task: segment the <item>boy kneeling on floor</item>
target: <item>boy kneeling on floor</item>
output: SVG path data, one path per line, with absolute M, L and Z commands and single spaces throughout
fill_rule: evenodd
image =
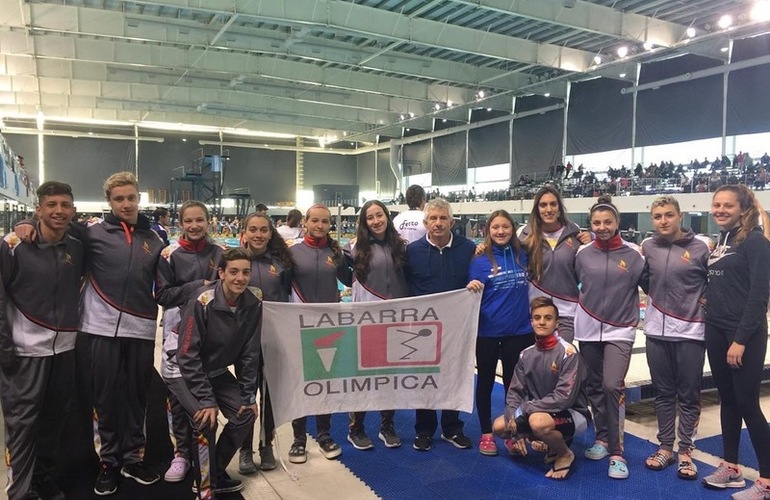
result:
M 170 379 L 167 383 L 186 411 L 193 425 L 194 443 L 192 447 L 197 482 L 193 487 L 201 499 L 208 500 L 214 498 L 214 494 L 240 491 L 243 487 L 241 481 L 230 478 L 224 471 L 253 425 L 258 413 L 256 403 L 256 381 L 259 363 L 261 327 L 261 301 L 248 285 L 250 277 L 251 263 L 244 248 L 230 248 L 223 253 L 218 270 L 219 280 L 200 289 L 184 308 L 179 327 L 179 346 L 176 356 L 182 378 Z M 217 415 L 220 410 L 229 421 L 216 441 Z M 229 370 L 230 364 L 235 366 L 235 377 Z
M 533 439 L 532 446 L 536 451 L 548 451 L 545 461 L 553 464 L 546 477 L 556 480 L 566 479 L 570 474 L 576 457 L 569 447 L 572 438 L 585 430 L 590 418 L 584 386 L 585 372 L 581 358 L 574 346 L 561 338 L 556 331 L 558 324 L 558 310 L 551 299 L 546 297 L 537 297 L 530 302 L 531 321 L 536 335 L 536 343 L 522 352 L 507 393 L 505 414 L 497 418 L 493 425 L 493 431 L 499 436 L 506 439 L 505 444 L 511 455 L 526 456 L 528 439 Z

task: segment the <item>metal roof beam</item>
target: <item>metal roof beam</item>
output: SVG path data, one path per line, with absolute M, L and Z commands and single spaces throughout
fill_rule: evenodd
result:
M 614 37 L 637 42 L 649 41 L 657 45 L 671 47 L 684 37 L 687 27 L 634 13 L 626 13 L 604 6 L 581 0 L 577 0 L 574 7 L 567 8 L 559 1 L 527 1 L 511 2 L 511 0 L 452 0 L 456 3 L 493 11 L 589 32 L 594 34 Z
M 287 2 L 236 0 L 228 3 L 229 10 L 224 10 L 221 0 L 165 0 L 164 5 L 214 14 L 237 15 L 247 18 L 292 25 L 302 24 L 325 29 L 343 30 L 347 32 L 393 42 L 397 41 L 502 60 L 517 61 L 573 71 L 581 71 L 589 67 L 594 57 L 592 53 L 560 46 L 537 43 L 512 37 L 419 18 L 405 18 L 402 14 L 337 0 L 294 0 Z M 148 5 L 153 3 L 139 0 L 135 4 Z
M 30 4 L 31 9 L 39 20 L 35 25 L 35 29 L 65 33 L 76 33 L 88 36 L 98 36 L 186 47 L 207 47 L 227 50 L 300 57 L 312 61 L 326 61 L 383 72 L 393 73 L 425 79 L 439 80 L 453 85 L 476 86 L 479 82 L 493 80 L 497 89 L 514 90 L 526 76 L 499 78 L 504 72 L 486 67 L 423 57 L 391 53 L 385 58 L 377 57 L 406 42 L 398 41 L 379 51 L 365 50 L 351 44 L 312 43 L 323 39 L 308 37 L 286 48 L 281 45 L 286 41 L 273 30 L 248 29 L 227 24 L 227 35 L 222 39 L 224 25 L 220 28 L 187 20 L 170 20 L 163 17 L 131 14 L 78 7 L 41 4 Z

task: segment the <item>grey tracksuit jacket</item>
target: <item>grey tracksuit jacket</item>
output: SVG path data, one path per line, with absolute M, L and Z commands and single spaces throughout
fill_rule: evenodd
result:
M 200 403 L 200 408 L 216 407 L 217 403 L 209 377 L 225 371 L 230 365 L 234 365 L 242 396 L 242 405 L 250 405 L 256 401 L 256 388 L 260 351 L 262 306 L 253 290 L 249 287 L 238 299 L 235 311 L 231 310 L 224 295 L 221 280 L 211 285 L 201 288 L 195 299 L 188 302 L 184 308 L 180 325 L 180 345 L 176 356 L 179 369 L 187 387 Z
M 251 276 L 249 285 L 260 289 L 262 294 L 262 301 L 283 302 L 288 302 L 291 289 L 291 270 L 287 269 L 276 259 L 266 253 L 262 255 L 254 257 L 251 262 Z
M 598 239 L 580 248 L 576 256 L 575 269 L 581 284 L 579 302 L 575 318 L 575 340 L 592 342 L 623 341 L 633 342 L 639 318 L 639 299 L 638 286 L 644 267 L 644 260 L 639 251 L 637 246 L 623 241 L 618 234 L 607 243 Z
M 648 295 L 648 301 L 645 317 L 644 331 L 646 335 L 664 339 L 680 339 L 704 341 L 705 327 L 704 311 L 700 301 L 706 290 L 708 266 L 709 246 L 705 241 L 696 237 L 693 231 L 689 230 L 682 239 L 672 243 L 661 237 L 656 235 L 643 241 L 641 246 L 645 261 L 645 266 L 641 281 L 641 287 Z
M 405 276 L 403 267 L 398 267 L 394 264 L 391 247 L 388 243 L 373 239 L 369 241 L 371 246 L 371 259 L 369 265 L 369 271 L 366 279 L 363 283 L 354 272 L 352 287 L 352 302 L 375 301 L 406 297 L 411 294 Z M 344 247 L 343 251 L 351 268 L 355 269 L 356 246 L 353 240 Z
M 162 240 L 150 228 L 150 221 L 140 213 L 136 226 L 127 226 L 112 214 L 107 214 L 102 222 L 93 224 L 81 231 L 86 247 L 88 276 L 82 296 L 82 312 L 80 330 L 93 335 L 139 339 L 153 341 L 156 333 L 157 305 L 153 291 L 159 255 L 164 246 Z
M 580 356 L 574 346 L 556 335 L 557 342 L 552 347 L 545 349 L 535 344 L 522 351 L 507 393 L 505 413 L 506 422 L 515 417 L 517 413 L 527 416 L 537 412 L 553 413 L 573 409 L 590 420 L 587 398 L 584 387 L 585 373 Z
M 74 349 L 79 320 L 79 308 L 80 288 L 85 270 L 84 247 L 82 242 L 69 234 L 57 243 L 49 243 L 42 240 L 38 224 L 34 243 L 22 243 L 13 231 L 6 235 L 0 244 L 0 275 L 7 292 L 8 306 L 0 309 L 0 323 L 8 326 L 0 330 L 2 350 L 8 349 L 19 356 L 39 357 L 49 356 Z
M 333 259 L 333 251 L 327 246 L 318 246 L 313 238 L 306 236 L 303 240 L 299 240 L 289 248 L 296 265 L 292 275 L 292 285 L 291 302 L 318 303 L 339 303 L 339 291 L 337 285 L 337 278 L 346 286 L 351 286 L 352 273 L 344 257 L 336 265 Z
M 217 268 L 223 251 L 221 247 L 204 240 L 196 242 L 181 239 L 163 249 L 158 265 L 155 289 L 155 294 L 158 304 L 164 307 L 163 316 L 163 353 L 161 363 L 161 374 L 165 379 L 181 377 L 175 358 L 178 345 L 178 326 L 181 319 L 182 306 L 190 299 L 194 297 L 195 292 L 204 285 L 204 280 L 215 281 L 218 276 Z
M 571 221 L 564 229 L 556 247 L 552 249 L 547 241 L 543 241 L 541 250 L 543 255 L 543 269 L 540 281 L 530 279 L 529 300 L 539 296 L 548 296 L 553 300 L 558 309 L 561 316 L 574 317 L 579 296 L 578 279 L 575 270 L 575 256 L 582 243 L 576 238 L 580 231 L 579 227 Z M 530 225 L 524 225 L 520 232 L 519 238 L 523 243 L 530 233 Z

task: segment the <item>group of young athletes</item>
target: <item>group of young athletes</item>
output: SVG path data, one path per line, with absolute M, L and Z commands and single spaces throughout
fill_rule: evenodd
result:
M 241 247 L 224 249 L 210 239 L 208 209 L 202 202 L 188 201 L 179 209 L 180 238 L 166 247 L 139 210 L 138 184 L 132 173 L 120 172 L 107 179 L 103 188 L 111 210 L 101 221 L 87 225 L 73 224 L 74 200 L 70 186 L 54 181 L 40 185 L 35 219 L 18 224 L 0 243 L 0 395 L 5 423 L 10 499 L 66 498 L 54 482 L 57 446 L 76 378 L 85 381 L 100 468 L 93 491 L 102 497 L 117 492 L 121 476 L 149 486 L 161 478 L 144 464 L 147 391 L 153 367 L 158 305 L 163 307 L 162 377 L 168 388 L 169 427 L 176 450 L 163 479 L 172 483 L 195 471 L 194 491 L 201 500 L 244 488 L 240 480 L 228 476 L 225 469 L 240 448 L 240 472 L 257 472 L 252 458 L 255 422 L 260 415 L 259 468 L 266 471 L 277 467 L 272 444 L 275 429 L 260 351 L 262 301 L 338 303 L 338 281 L 352 288 L 352 301 L 386 300 L 465 288 L 482 296 L 476 351 L 477 369 L 476 405 L 482 433 L 477 446 L 483 455 L 498 455 L 497 436 L 511 455 L 525 456 L 530 448 L 545 453 L 549 479 L 565 480 L 573 470 L 572 438 L 594 423 L 597 440 L 583 454 L 590 460 L 608 459 L 608 476 L 622 480 L 630 475 L 623 448 L 624 384 L 639 319 L 639 287 L 649 295 L 645 322 L 646 352 L 656 396 L 659 449 L 645 461 L 646 468 L 659 471 L 674 464 L 679 478 L 695 480 L 699 473 L 692 459 L 693 439 L 700 414 L 700 387 L 706 353 L 720 397 L 725 462 L 701 481 L 712 488 L 742 488 L 746 485 L 737 462 L 741 423 L 746 422 L 760 465 L 760 480 L 732 497 L 740 500 L 770 498 L 770 429 L 758 403 L 767 339 L 766 313 L 770 288 L 770 245 L 761 223 L 765 215 L 751 191 L 743 185 L 722 186 L 712 197 L 712 217 L 721 230 L 716 246 L 682 227 L 683 216 L 676 198 L 661 196 L 650 205 L 655 234 L 637 247 L 619 238 L 620 213 L 608 197 L 600 197 L 590 210 L 590 232 L 569 221 L 559 190 L 545 185 L 535 197 L 528 223 L 519 229 L 509 213 L 499 209 L 488 216 L 482 245 L 452 233 L 452 207 L 440 197 L 426 203 L 423 188 L 411 185 L 405 196 L 410 209 L 393 219 L 385 204 L 371 199 L 360 209 L 356 237 L 343 247 L 329 235 L 333 216 L 324 204 L 306 210 L 302 235 L 288 245 L 265 213 L 252 213 L 242 221 Z M 474 448 L 457 411 L 416 410 L 414 450 L 428 452 L 440 423 L 442 439 L 461 449 Z M 333 460 L 343 452 L 331 435 L 332 415 L 316 415 L 316 439 L 322 455 Z M 307 416 L 292 422 L 294 438 L 287 457 L 293 464 L 307 461 Z M 363 411 L 349 414 L 348 440 L 358 451 L 375 448 L 365 429 Z M 498 362 L 502 362 L 506 399 L 505 414 L 493 420 L 490 401 Z M 381 411 L 378 438 L 389 448 L 401 446 L 392 409 Z M 217 433 L 220 411 L 228 423 Z M 48 293 L 39 295 L 40 282 L 49 283 Z

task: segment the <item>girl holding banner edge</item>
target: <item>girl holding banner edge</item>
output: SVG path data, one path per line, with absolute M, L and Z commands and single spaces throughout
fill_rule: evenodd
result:
M 383 203 L 377 200 L 370 200 L 365 203 L 359 213 L 356 238 L 347 244 L 344 250 L 346 258 L 353 269 L 352 297 L 353 302 L 376 301 L 405 297 L 409 297 L 409 289 L 404 273 L 404 267 L 406 263 L 406 241 L 401 238 L 395 228 L 390 213 Z M 366 412 L 351 412 L 348 440 L 357 450 L 373 449 L 374 445 L 365 432 L 364 423 Z M 396 410 L 382 410 L 380 427 L 378 438 L 389 448 L 401 447 L 401 440 L 395 430 L 393 418 Z
M 491 456 L 497 455 L 497 448 L 492 430 L 491 395 L 494 384 L 498 360 L 502 361 L 504 387 L 508 390 L 516 364 L 522 351 L 535 343 L 534 334 L 530 319 L 528 292 L 527 255 L 516 237 L 516 224 L 506 210 L 497 210 L 488 217 L 485 228 L 484 252 L 473 259 L 470 265 L 468 290 L 483 291 L 476 348 L 477 381 L 476 388 L 476 403 L 482 434 L 479 444 L 480 454 Z
M 242 243 L 247 249 L 251 258 L 251 274 L 249 286 L 258 287 L 262 292 L 262 301 L 288 302 L 291 289 L 291 273 L 294 266 L 294 262 L 284 240 L 273 225 L 271 220 L 265 213 L 255 212 L 248 215 L 242 223 Z M 260 470 L 267 471 L 275 469 L 276 465 L 272 444 L 275 428 L 269 391 L 265 381 L 264 360 L 260 357 L 259 377 L 257 386 L 260 390 L 260 403 L 262 420 L 262 431 L 259 442 Z M 257 468 L 253 461 L 253 449 L 254 431 L 253 426 L 241 447 L 239 459 L 239 473 L 244 474 L 256 473 Z
M 295 263 L 292 281 L 291 303 L 338 303 L 340 299 L 337 280 L 350 287 L 352 281 L 352 275 L 338 242 L 329 236 L 332 216 L 330 210 L 325 205 L 315 204 L 308 209 L 305 219 L 306 234 L 302 240 L 298 240 L 288 249 Z M 329 460 L 337 458 L 343 451 L 330 435 L 331 414 L 316 416 L 317 438 L 321 453 Z M 294 463 L 305 463 L 307 459 L 306 443 L 307 437 L 306 433 L 307 417 L 302 417 L 292 421 L 294 440 L 289 452 L 289 462 Z

